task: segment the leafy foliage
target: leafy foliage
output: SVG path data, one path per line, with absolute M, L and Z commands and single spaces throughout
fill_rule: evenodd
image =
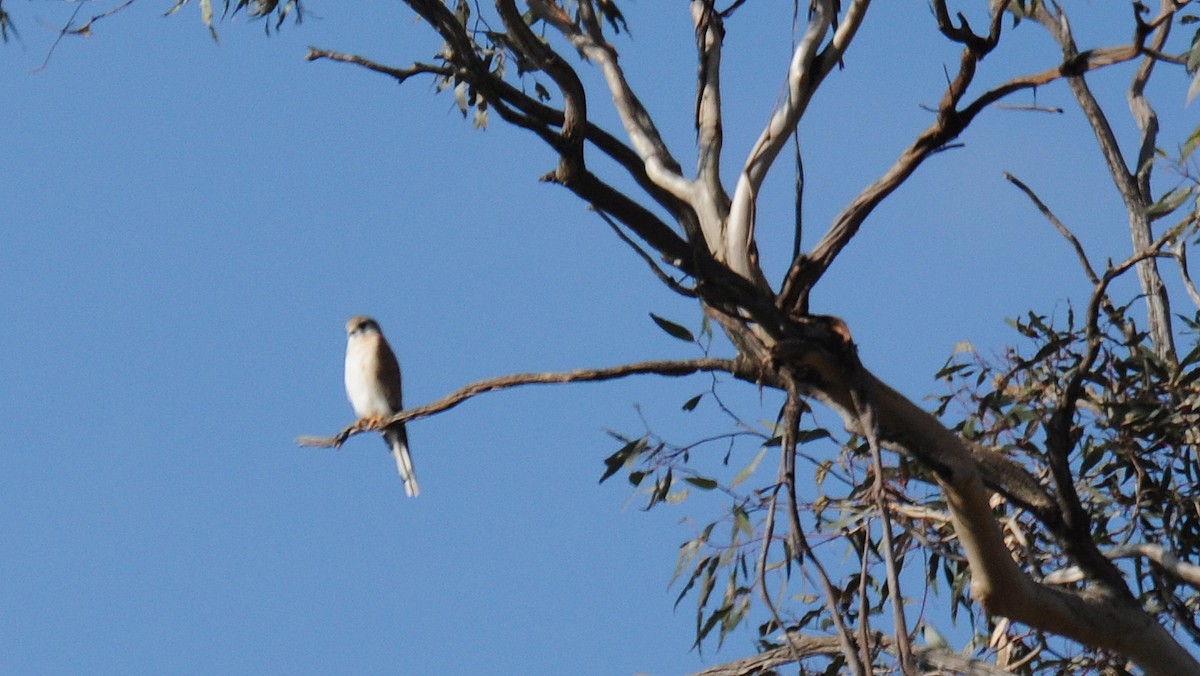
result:
M 244 8 L 250 16 L 256 18 L 266 18 L 275 14 L 274 29 L 278 30 L 289 16 L 293 16 L 296 23 L 302 23 L 304 11 L 301 0 L 264 0 L 223 0 L 222 16 L 235 16 Z M 201 19 L 210 32 L 214 40 L 218 39 L 213 19 L 214 12 L 211 0 L 199 0 Z M 167 11 L 167 15 L 173 14 L 191 1 L 189 0 L 176 0 L 176 4 Z M 269 21 L 263 29 L 269 34 L 272 25 Z
M 1082 501 L 1094 520 L 1093 536 L 1098 546 L 1110 550 L 1133 543 L 1158 543 L 1188 559 L 1200 555 L 1200 341 L 1194 339 L 1190 353 L 1176 364 L 1161 359 L 1131 316 L 1131 304 L 1110 308 L 1099 325 L 1102 344 L 1099 357 L 1084 375 L 1086 386 L 1069 435 L 1079 443 L 1070 460 Z M 1010 323 L 1025 341 L 1024 349 L 1012 348 L 992 360 L 973 352 L 955 355 L 939 373 L 953 389 L 940 399 L 939 411 L 961 414 L 954 427 L 965 436 L 1017 459 L 1035 474 L 1047 475 L 1045 425 L 1054 413 L 1063 380 L 1086 361 L 1087 333 L 1069 308 L 1061 320 L 1033 313 Z M 1169 616 L 1174 626 L 1198 638 L 1195 615 L 1200 599 L 1195 588 L 1181 584 L 1158 569 L 1136 561 L 1121 567 L 1148 611 Z M 1002 513 L 1011 549 L 1025 567 L 1042 577 L 1074 579 L 1061 573 L 1071 565 L 1057 542 L 1021 509 L 1008 504 Z M 1078 654 L 1033 662 L 1046 670 L 1100 669 L 1107 661 L 1106 656 Z M 1009 639 L 1025 653 L 1055 654 L 1046 637 L 1031 632 Z

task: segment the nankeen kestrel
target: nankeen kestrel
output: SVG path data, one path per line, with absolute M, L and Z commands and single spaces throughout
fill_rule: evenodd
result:
M 366 316 L 354 316 L 346 323 L 346 330 L 348 339 L 345 363 L 345 384 L 348 397 L 359 420 L 377 425 L 403 409 L 400 371 L 397 359 L 374 319 Z M 405 425 L 401 423 L 387 427 L 381 432 L 393 455 L 407 495 L 414 498 L 420 493 L 409 451 Z

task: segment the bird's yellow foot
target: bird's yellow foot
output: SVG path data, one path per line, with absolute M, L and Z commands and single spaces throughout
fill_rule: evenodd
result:
M 354 425 L 357 430 L 364 431 L 372 431 L 381 429 L 384 425 L 384 418 L 377 416 L 359 418 Z

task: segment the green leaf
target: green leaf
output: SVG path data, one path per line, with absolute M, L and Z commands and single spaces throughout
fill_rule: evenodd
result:
M 730 483 L 730 488 L 735 487 L 747 479 L 754 473 L 764 457 L 767 450 L 765 445 L 756 455 L 751 462 L 738 472 L 733 478 Z
M 649 313 L 654 322 L 664 331 L 673 337 L 686 342 L 696 342 L 693 334 L 686 328 L 669 320 L 663 318 L 653 313 Z
M 1152 205 L 1146 209 L 1147 216 L 1153 219 L 1164 216 L 1174 211 L 1185 202 L 1192 193 L 1192 186 L 1179 186 L 1169 191 Z M 1198 75 L 1197 82 L 1200 82 L 1200 75 Z
M 714 489 L 719 485 L 717 481 L 710 478 L 695 476 L 684 477 L 686 482 L 694 486 L 703 490 L 710 490 Z
M 1197 362 L 1200 361 L 1200 343 L 1198 343 L 1196 347 L 1192 350 L 1178 363 L 1181 370 L 1185 367 Z
M 823 438 L 828 438 L 832 439 L 832 435 L 826 430 L 822 428 L 816 428 L 809 430 L 799 430 L 796 437 L 797 444 L 805 444 Z
M 1186 161 L 1200 144 L 1200 126 L 1197 126 L 1188 137 L 1185 142 L 1182 149 L 1180 160 Z
M 952 361 L 948 361 L 946 365 L 933 376 L 938 379 L 948 379 L 956 373 L 963 370 L 971 367 L 971 365 L 967 363 L 953 363 Z
M 626 464 L 635 458 L 648 446 L 646 437 L 642 437 L 628 442 L 622 446 L 619 450 L 604 460 L 606 469 L 598 483 L 602 483 L 614 474 Z

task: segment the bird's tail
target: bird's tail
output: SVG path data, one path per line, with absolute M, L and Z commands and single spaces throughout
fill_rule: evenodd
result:
M 387 430 L 385 436 L 396 462 L 398 471 L 403 483 L 405 491 L 408 497 L 417 497 L 419 493 L 419 488 L 413 467 L 405 429 L 401 427 Z

